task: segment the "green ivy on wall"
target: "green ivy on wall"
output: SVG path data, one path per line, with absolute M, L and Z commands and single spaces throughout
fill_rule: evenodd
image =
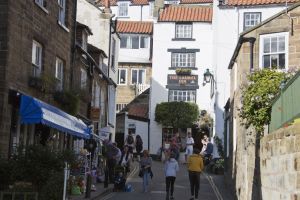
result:
M 285 82 L 291 77 L 289 73 L 280 72 L 275 70 L 264 69 L 264 70 L 255 71 L 248 76 L 248 80 L 249 84 L 242 89 L 242 106 L 239 115 L 243 120 L 243 122 L 247 129 L 251 124 L 258 133 L 262 133 L 264 129 L 264 125 L 269 124 L 271 115 L 272 101 L 280 91 L 280 87 L 281 83 Z

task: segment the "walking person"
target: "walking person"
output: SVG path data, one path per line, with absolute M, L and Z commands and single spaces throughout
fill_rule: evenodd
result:
M 166 181 L 166 192 L 167 192 L 166 196 L 166 200 L 172 200 L 174 199 L 173 195 L 174 189 L 174 185 L 176 178 L 176 174 L 179 170 L 179 166 L 178 163 L 175 158 L 175 154 L 173 153 L 171 153 L 169 158 L 165 163 L 165 168 L 164 166 Z
M 133 151 L 135 147 L 135 140 L 133 135 L 131 131 L 129 130 L 128 134 L 125 140 L 125 145 L 128 146 L 129 150 L 129 151 L 133 156 Z
M 143 149 L 143 143 L 142 139 L 140 135 L 137 135 L 136 138 L 136 148 L 137 156 L 137 160 L 140 161 L 140 156 Z
M 185 162 L 187 162 L 187 158 L 191 155 L 192 155 L 193 151 L 194 140 L 191 133 L 189 131 L 187 135 L 186 145 L 185 160 Z
M 148 192 L 148 188 L 150 179 L 150 174 L 152 173 L 151 169 L 152 165 L 152 159 L 149 155 L 148 149 L 143 151 L 143 156 L 140 161 L 140 170 L 141 176 L 143 179 L 143 192 Z
M 129 153 L 129 150 L 128 145 L 127 147 L 125 144 L 124 149 L 122 153 L 121 160 L 120 158 L 119 165 L 122 165 L 120 166 L 125 167 L 126 171 L 126 175 L 125 173 L 126 176 L 129 171 L 130 173 L 130 165 L 132 158 L 132 154 Z
M 196 148 L 195 148 L 193 153 L 188 159 L 188 169 L 190 185 L 191 192 L 191 196 L 190 200 L 198 200 L 198 194 L 200 186 L 200 175 L 204 167 L 202 157 L 200 154 L 200 150 L 199 150 Z
M 171 142 L 171 152 L 172 150 L 175 154 L 175 159 L 178 161 L 180 154 L 180 150 L 182 146 L 181 141 L 181 139 L 179 134 L 178 131 L 172 139 Z

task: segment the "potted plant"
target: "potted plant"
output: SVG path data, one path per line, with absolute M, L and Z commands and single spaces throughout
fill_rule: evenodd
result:
M 215 174 L 224 174 L 224 160 L 225 159 L 221 158 L 219 159 L 215 162 L 214 167 Z

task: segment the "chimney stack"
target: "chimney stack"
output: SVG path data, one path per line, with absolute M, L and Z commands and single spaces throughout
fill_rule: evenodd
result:
M 155 0 L 153 14 L 154 17 L 158 18 L 160 9 L 164 8 L 164 0 Z
M 112 13 L 111 9 L 110 8 L 110 0 L 104 0 L 104 13 Z

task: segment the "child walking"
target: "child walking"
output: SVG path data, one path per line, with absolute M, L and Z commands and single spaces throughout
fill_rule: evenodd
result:
M 176 178 L 176 174 L 179 170 L 179 166 L 178 163 L 175 158 L 177 156 L 173 153 L 170 153 L 170 157 L 169 158 L 165 163 L 165 167 L 166 185 L 166 190 L 167 194 L 166 196 L 166 200 L 172 200 L 174 199 L 173 195 L 174 189 L 174 185 Z

